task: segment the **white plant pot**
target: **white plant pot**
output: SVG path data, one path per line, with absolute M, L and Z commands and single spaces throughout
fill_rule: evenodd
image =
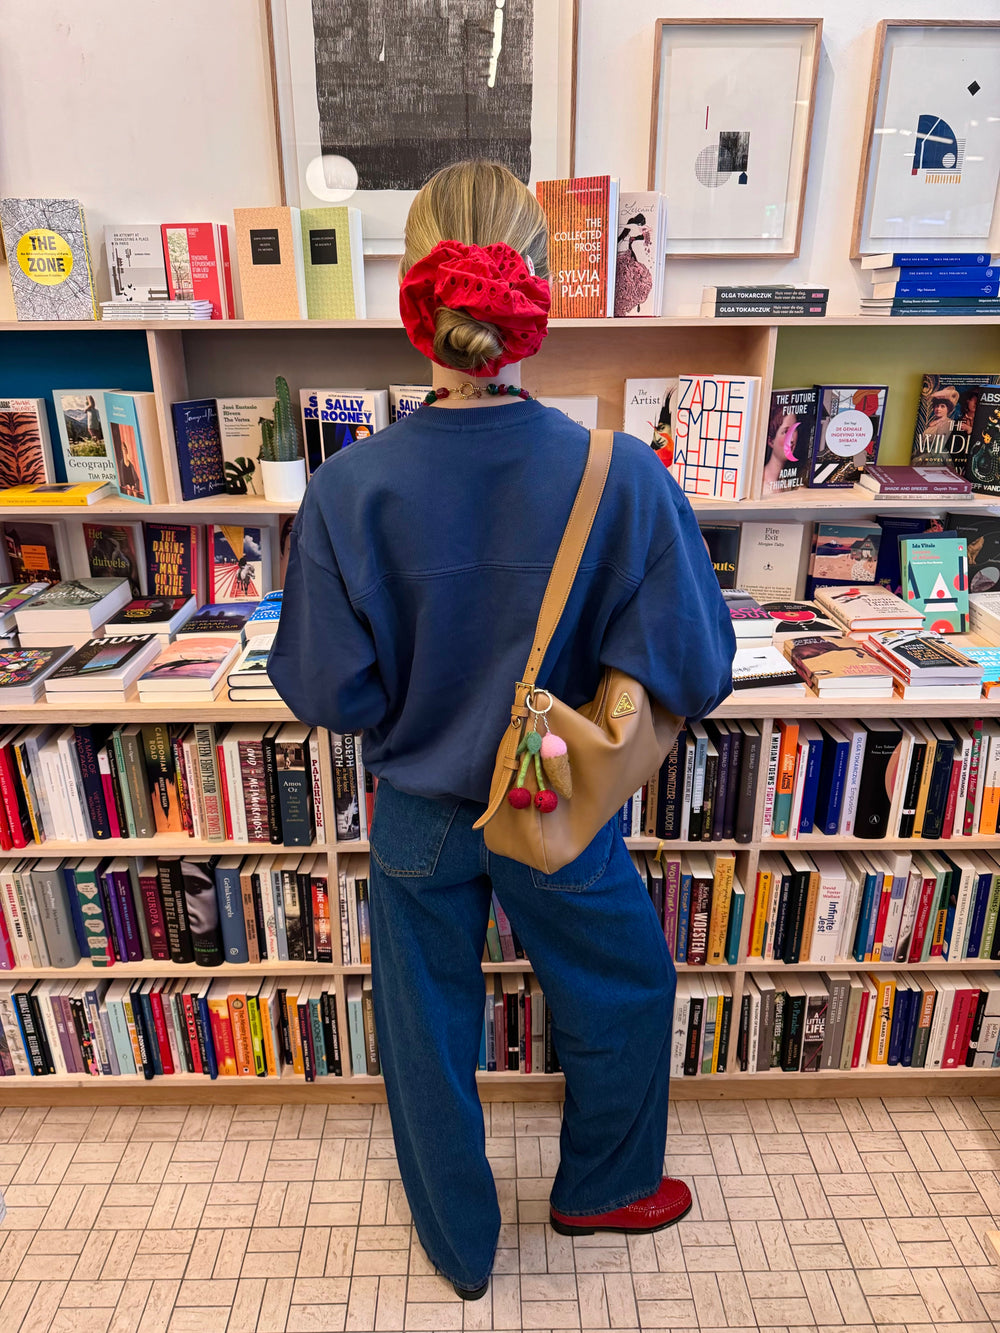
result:
M 290 461 L 269 461 L 261 459 L 260 464 L 265 498 L 271 502 L 297 505 L 302 499 L 307 484 L 305 460 L 301 459 Z

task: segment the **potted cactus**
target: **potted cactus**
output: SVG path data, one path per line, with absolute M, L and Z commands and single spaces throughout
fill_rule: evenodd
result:
M 297 504 L 301 501 L 306 485 L 306 473 L 304 453 L 298 426 L 292 411 L 288 385 L 284 376 L 277 376 L 275 383 L 276 397 L 272 419 L 260 418 L 261 433 L 260 466 L 265 497 L 272 502 Z

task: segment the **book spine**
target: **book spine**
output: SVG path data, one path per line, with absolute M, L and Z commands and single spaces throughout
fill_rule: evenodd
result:
M 311 785 L 307 768 L 292 768 L 281 765 L 277 774 L 278 791 L 280 804 L 282 837 L 285 846 L 309 846 L 313 839 L 313 828 L 310 807 L 310 789 Z
M 250 963 L 239 867 L 226 867 L 216 866 L 214 877 L 222 939 L 223 958 L 228 963 Z
M 687 960 L 689 965 L 698 966 L 706 964 L 707 956 L 708 932 L 712 890 L 712 884 L 710 880 L 695 877 L 692 882 L 691 907 Z
M 12 846 L 16 848 L 24 848 L 28 841 L 27 834 L 30 828 L 23 799 L 19 799 L 18 791 L 19 787 L 15 773 L 15 766 L 12 760 L 12 745 L 5 744 L 0 747 L 0 800 L 2 800 L 5 817 L 10 830 Z
M 215 730 L 211 723 L 194 723 L 194 734 L 198 758 L 198 780 L 205 819 L 205 839 L 210 842 L 224 842 L 226 835 L 222 807 Z
M 761 739 L 759 733 L 753 732 L 744 735 L 744 739 L 740 765 L 738 772 L 738 784 L 734 832 L 735 840 L 740 843 L 749 843 L 752 839 L 761 748 Z
M 253 842 L 268 842 L 272 840 L 268 818 L 267 803 L 264 780 L 264 770 L 263 749 L 260 741 L 240 741 L 238 747 L 239 762 L 247 830 L 247 840 Z
M 264 734 L 261 741 L 264 787 L 266 803 L 267 818 L 271 844 L 281 844 L 283 840 L 283 832 L 276 760 L 276 743 L 274 734 L 269 731 Z
M 171 759 L 182 831 L 190 837 L 201 838 L 200 826 L 196 832 L 195 804 L 193 797 L 184 750 L 183 737 L 175 734 L 170 739 Z
M 78 726 L 73 729 L 76 752 L 86 805 L 86 810 L 94 839 L 106 839 L 112 836 L 105 801 L 97 748 L 94 743 L 93 728 L 88 726 Z
M 320 741 L 318 729 L 314 728 L 310 731 L 308 740 L 309 750 L 309 766 L 316 841 L 322 844 L 326 839 L 326 828 L 322 786 L 322 772 L 320 758 Z
M 128 788 L 136 831 L 134 836 L 146 838 L 154 836 L 155 829 L 148 777 L 139 737 L 134 731 L 124 731 L 121 736 L 125 781 Z
M 781 743 L 781 734 L 779 728 L 775 725 L 770 736 L 764 802 L 762 838 L 770 837 L 773 829 L 774 806 L 777 793 L 777 782 L 779 758 Z
M 334 809 L 337 842 L 360 840 L 360 818 L 354 736 L 350 733 L 330 733 L 333 763 Z

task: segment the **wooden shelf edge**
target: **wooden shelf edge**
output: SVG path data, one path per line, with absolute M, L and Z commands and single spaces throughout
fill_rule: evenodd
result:
M 149 1080 L 133 1076 L 85 1079 L 78 1076 L 10 1077 L 0 1078 L 0 1104 L 9 1107 L 72 1105 L 228 1104 L 267 1105 L 294 1103 L 374 1103 L 386 1101 L 383 1079 L 366 1075 L 322 1079 L 310 1085 L 299 1079 L 208 1078 L 184 1074 Z M 994 1070 L 971 1069 L 931 1072 L 894 1067 L 845 1072 L 732 1074 L 674 1078 L 670 1085 L 673 1100 L 753 1100 L 779 1098 L 879 1097 L 952 1095 L 969 1096 L 996 1094 L 997 1078 Z M 564 1093 L 563 1074 L 485 1073 L 477 1072 L 478 1091 L 482 1101 L 562 1101 Z

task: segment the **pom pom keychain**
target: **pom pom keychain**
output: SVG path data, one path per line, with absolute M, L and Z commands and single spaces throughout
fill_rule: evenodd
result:
M 551 787 L 562 796 L 568 799 L 572 797 L 572 780 L 566 744 L 562 738 L 548 731 L 541 741 L 540 754 L 544 771 Z
M 522 756 L 515 784 L 507 793 L 507 798 L 511 806 L 516 809 L 527 809 L 532 803 L 531 792 L 524 786 L 529 768 L 534 763 L 536 783 L 538 788 L 534 798 L 534 804 L 541 813 L 550 813 L 558 806 L 558 795 L 546 785 L 541 758 L 543 739 L 537 730 L 532 730 L 524 736 L 518 746 L 516 753 Z

